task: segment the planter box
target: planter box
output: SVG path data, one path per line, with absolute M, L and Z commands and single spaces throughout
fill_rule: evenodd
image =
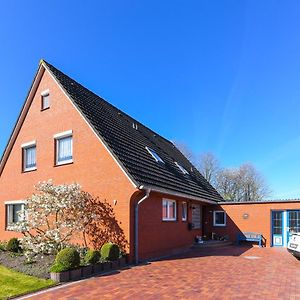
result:
M 124 256 L 120 258 L 119 259 L 119 267 L 122 268 L 126 266 L 127 262 L 126 261 L 126 257 Z
M 109 262 L 104 262 L 103 264 L 102 262 L 102 267 L 104 272 L 110 271 L 111 269 L 111 263 Z
M 79 269 L 74 269 L 69 271 L 70 273 L 70 280 L 77 280 L 81 278 L 82 276 L 82 268 L 77 268 Z
M 93 265 L 86 265 L 88 266 L 83 266 L 81 267 L 82 271 L 82 277 L 88 277 L 92 275 L 93 273 Z
M 113 269 L 114 270 L 119 268 L 119 260 L 115 260 L 117 261 L 112 261 L 111 264 L 111 269 Z
M 93 265 L 94 273 L 97 274 L 101 273 L 103 270 L 103 264 L 101 263 L 97 263 Z
M 70 279 L 70 273 L 69 271 L 65 271 L 63 272 L 57 273 L 51 272 L 50 274 L 50 278 L 55 281 L 60 282 L 68 282 Z

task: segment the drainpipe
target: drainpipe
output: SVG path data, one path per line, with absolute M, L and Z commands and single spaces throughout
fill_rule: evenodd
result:
M 139 205 L 149 197 L 151 189 L 147 189 L 146 192 L 145 196 L 136 203 L 135 208 L 135 263 L 137 264 L 139 263 L 138 252 L 139 244 L 138 235 L 139 231 L 138 229 L 139 221 L 138 223 L 139 211 Z M 141 186 L 140 189 L 143 189 L 143 186 Z

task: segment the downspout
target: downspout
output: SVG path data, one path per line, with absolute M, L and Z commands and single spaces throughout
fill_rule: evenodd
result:
M 138 229 L 139 221 L 138 223 L 139 215 L 139 205 L 149 197 L 150 193 L 151 190 L 147 188 L 145 196 L 136 203 L 135 208 L 135 263 L 138 264 L 139 262 L 138 252 L 139 248 L 139 242 L 138 235 L 139 231 Z M 143 186 L 141 186 L 140 189 L 143 189 Z

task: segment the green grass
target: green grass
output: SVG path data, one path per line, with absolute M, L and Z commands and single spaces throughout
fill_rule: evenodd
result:
M 48 287 L 55 285 L 55 282 L 49 279 L 48 280 L 35 277 L 23 274 L 10 269 L 4 267 L 4 266 L 0 265 L 0 299 L 7 299 L 7 298 L 27 293 L 36 291 L 43 288 Z

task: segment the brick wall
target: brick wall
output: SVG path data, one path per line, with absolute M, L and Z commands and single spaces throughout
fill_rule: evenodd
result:
M 261 232 L 266 240 L 266 245 L 268 248 L 271 244 L 271 210 L 291 210 L 295 209 L 300 210 L 300 201 L 297 202 L 266 203 L 246 204 L 228 204 L 217 206 L 210 206 L 205 208 L 204 224 L 205 232 L 204 232 L 208 237 L 213 232 L 223 236 L 228 234 L 232 241 L 235 241 L 238 233 L 243 232 Z M 213 227 L 213 210 L 224 210 L 227 215 L 227 223 L 225 227 Z M 244 220 L 243 215 L 248 213 L 248 218 Z
M 34 190 L 34 185 L 41 181 L 51 179 L 56 184 L 78 182 L 83 189 L 101 200 L 107 200 L 113 207 L 118 221 L 128 241 L 130 240 L 130 234 L 129 209 L 131 196 L 135 191 L 134 187 L 83 119 L 75 109 L 62 91 L 46 70 L 42 78 L 30 108 L 0 178 L 0 240 L 6 240 L 18 234 L 5 230 L 5 201 L 22 200 L 31 195 Z M 71 129 L 73 130 L 73 164 L 54 167 L 54 140 L 53 135 Z M 21 144 L 32 141 L 36 139 L 37 147 L 37 170 L 22 174 L 22 157 Z M 50 89 L 50 108 L 41 112 L 41 92 Z M 118 200 L 115 206 L 113 200 Z

